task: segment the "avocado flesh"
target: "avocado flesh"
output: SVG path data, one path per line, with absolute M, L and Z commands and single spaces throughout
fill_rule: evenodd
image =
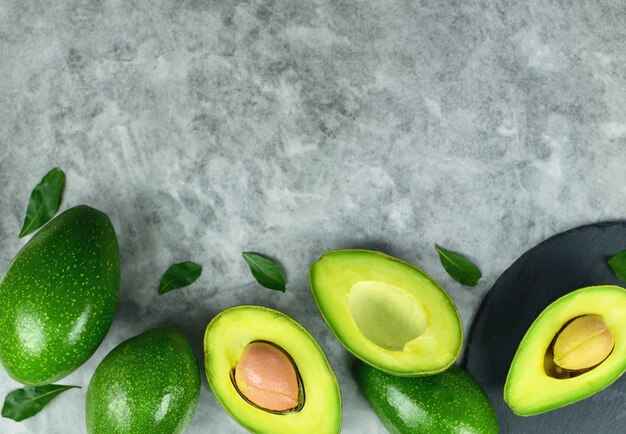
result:
M 87 430 L 89 434 L 178 434 L 183 432 L 193 416 L 198 402 L 200 390 L 200 375 L 195 356 L 188 342 L 177 332 L 167 329 L 152 329 L 121 343 L 106 356 L 95 371 L 88 388 L 86 402 L 86 412 Z
M 583 288 L 567 294 L 551 304 L 537 317 L 524 336 L 513 359 L 507 378 L 504 390 L 504 399 L 515 414 L 525 416 L 539 414 L 562 407 L 589 397 L 608 386 L 620 377 L 626 368 L 626 289 L 616 286 L 606 285 Z M 613 335 L 615 344 L 609 356 L 596 366 L 584 372 L 558 378 L 549 367 L 550 348 L 557 333 L 572 319 L 591 314 L 598 315 L 602 318 Z
M 105 337 L 117 309 L 120 282 L 119 249 L 114 229 L 107 215 L 87 206 L 77 206 L 66 211 L 55 218 L 30 239 L 11 262 L 0 284 L 0 360 L 11 377 L 24 384 L 41 385 L 52 383 L 71 373 L 90 357 Z
M 461 349 L 463 337 L 462 323 L 455 305 L 447 293 L 426 273 L 413 265 L 379 252 L 364 250 L 339 250 L 326 253 L 310 267 L 309 278 L 312 293 L 322 315 L 330 328 L 342 344 L 358 358 L 378 369 L 397 375 L 427 375 L 443 371 L 457 359 Z
M 353 366 L 353 373 L 361 390 L 387 429 L 393 434 L 435 433 L 440 434 L 498 434 L 497 418 L 489 400 L 478 384 L 468 373 L 453 365 L 445 371 L 431 376 L 409 377 L 400 377 L 388 374 L 358 361 Z
M 318 343 L 303 327 L 290 317 L 275 310 L 257 306 L 237 306 L 223 311 L 211 321 L 206 330 L 204 341 L 206 376 L 216 397 L 224 408 L 240 425 L 254 433 L 315 433 L 324 434 L 339 433 L 341 428 L 341 398 L 338 384 L 333 371 Z M 280 412 L 269 412 L 247 401 L 237 390 L 232 374 L 244 349 L 251 342 L 268 342 L 282 349 L 291 359 L 298 372 L 303 394 L 303 403 L 294 411 Z

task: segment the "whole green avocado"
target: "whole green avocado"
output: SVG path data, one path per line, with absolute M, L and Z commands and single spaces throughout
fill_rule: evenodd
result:
M 173 434 L 182 433 L 192 418 L 198 402 L 200 390 L 200 375 L 195 356 L 188 342 L 177 332 L 167 329 L 151 329 L 120 344 L 105 357 L 94 373 L 88 388 L 86 402 L 86 412 L 87 430 L 89 434 Z
M 10 264 L 0 284 L 0 360 L 11 377 L 24 384 L 41 385 L 52 383 L 68 375 L 88 359 L 101 343 L 109 329 L 117 308 L 120 283 L 120 267 L 118 243 L 114 229 L 107 215 L 90 207 L 82 205 L 70 209 L 59 215 L 38 232 L 20 251 Z
M 487 396 L 478 384 L 468 373 L 454 365 L 441 373 L 432 376 L 404 377 L 394 376 L 376 369 L 359 361 L 354 364 L 353 373 L 361 390 L 387 429 L 393 434 L 428 434 L 432 433 L 443 434 L 498 434 L 497 417 Z

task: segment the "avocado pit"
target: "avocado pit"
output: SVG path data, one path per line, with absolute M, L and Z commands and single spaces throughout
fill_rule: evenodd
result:
M 304 404 L 304 392 L 301 379 L 294 361 L 283 349 L 272 343 L 263 341 L 256 341 L 247 345 L 242 352 L 240 358 L 231 374 L 231 379 L 237 391 L 247 402 L 256 407 L 267 412 L 280 414 L 290 412 L 299 411 Z
M 601 316 L 591 314 L 578 317 L 565 324 L 555 337 L 546 354 L 546 373 L 556 378 L 571 378 L 582 374 L 594 368 L 604 361 L 612 352 L 614 345 L 614 338 L 610 330 Z

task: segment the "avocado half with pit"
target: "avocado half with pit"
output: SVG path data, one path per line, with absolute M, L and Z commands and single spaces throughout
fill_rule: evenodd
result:
M 212 320 L 206 330 L 204 341 L 206 376 L 215 396 L 227 412 L 243 427 L 254 433 L 308 433 L 331 434 L 340 432 L 342 415 L 340 390 L 334 373 L 323 351 L 309 332 L 289 316 L 272 309 L 256 306 L 237 306 L 223 311 Z
M 454 302 L 440 285 L 426 273 L 415 266 L 380 252 L 364 250 L 339 250 L 328 252 L 310 267 L 309 277 L 312 293 L 322 315 L 330 328 L 342 344 L 359 359 L 380 370 L 399 376 L 429 375 L 443 371 L 453 364 L 460 352 L 463 338 L 462 324 Z
M 567 294 L 550 304 L 534 321 L 523 338 L 513 359 L 504 388 L 504 399 L 515 414 L 525 416 L 540 414 L 585 399 L 610 385 L 620 377 L 626 369 L 626 289 L 616 286 L 606 285 L 582 288 Z

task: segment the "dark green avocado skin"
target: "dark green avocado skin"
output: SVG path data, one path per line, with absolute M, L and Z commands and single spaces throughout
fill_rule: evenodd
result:
M 430 376 L 410 377 L 398 377 L 380 371 L 357 360 L 353 366 L 353 373 L 362 392 L 370 403 L 386 428 L 393 434 L 415 434 L 419 433 L 430 434 L 469 434 L 474 433 L 487 434 L 498 433 L 498 425 L 495 413 L 486 395 L 475 380 L 467 373 L 454 365 L 442 373 Z
M 167 329 L 151 329 L 120 344 L 105 357 L 94 373 L 88 388 L 86 402 L 86 412 L 87 430 L 89 434 L 174 434 L 183 432 L 193 416 L 198 402 L 200 390 L 200 374 L 195 356 L 188 342 L 177 332 Z
M 0 284 L 0 360 L 11 377 L 24 384 L 39 385 L 52 383 L 68 375 L 86 361 L 98 347 L 108 331 L 117 309 L 120 281 L 120 264 L 118 243 L 114 229 L 106 214 L 84 205 L 69 209 L 55 218 L 44 227 L 23 247 L 10 264 Z

